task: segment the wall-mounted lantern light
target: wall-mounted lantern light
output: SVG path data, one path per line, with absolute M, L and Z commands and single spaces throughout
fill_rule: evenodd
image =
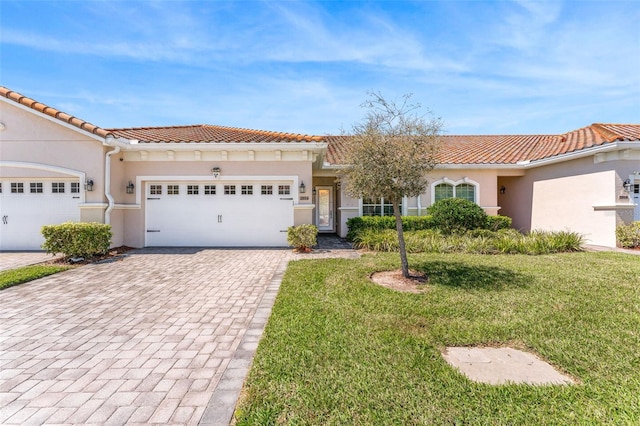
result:
M 506 192 L 506 188 L 503 184 L 503 186 L 501 186 L 499 190 L 500 192 L 500 194 L 505 194 Z
M 215 179 L 216 179 L 220 176 L 221 172 L 221 171 L 220 167 L 213 167 L 211 171 L 214 178 Z
M 134 183 L 133 185 L 132 181 L 129 181 L 127 186 L 126 187 L 126 193 L 129 194 L 133 194 L 134 192 Z
M 630 179 L 626 179 L 623 183 L 623 187 L 626 192 L 629 193 L 631 192 L 632 184 Z
M 93 188 L 94 182 L 92 179 L 88 178 L 87 178 L 85 182 L 85 190 L 88 191 L 93 191 Z
M 317 192 L 316 187 L 313 187 L 312 193 L 315 198 Z
M 301 181 L 301 183 L 299 187 L 299 192 L 303 194 L 304 193 L 306 192 L 306 187 L 303 181 Z

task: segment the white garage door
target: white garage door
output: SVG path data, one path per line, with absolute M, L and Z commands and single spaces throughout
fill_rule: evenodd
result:
M 288 227 L 293 225 L 293 201 L 290 182 L 154 182 L 146 184 L 146 246 L 186 246 L 197 247 L 209 246 L 228 247 L 244 247 L 259 246 L 266 247 L 287 246 L 286 233 Z
M 41 234 L 41 226 L 80 220 L 80 213 L 79 204 L 81 200 L 79 180 L 54 180 L 22 179 L 18 180 L 4 179 L 0 182 L 0 250 L 40 250 L 44 239 Z

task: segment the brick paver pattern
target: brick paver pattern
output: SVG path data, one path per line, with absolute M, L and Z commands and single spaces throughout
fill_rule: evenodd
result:
M 291 256 L 289 250 L 146 249 L 137 251 L 116 263 L 89 265 L 4 290 L 0 295 L 0 424 L 195 424 L 199 422 L 224 372 L 241 342 L 271 279 L 280 264 Z

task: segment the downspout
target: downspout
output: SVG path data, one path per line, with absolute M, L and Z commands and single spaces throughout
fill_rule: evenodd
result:
M 104 189 L 105 195 L 108 201 L 108 206 L 105 212 L 104 220 L 105 224 L 110 224 L 111 213 L 114 207 L 115 202 L 110 190 L 111 184 L 111 156 L 120 152 L 121 149 L 120 146 L 115 146 L 114 150 L 107 152 L 105 159 L 105 184 Z
M 418 216 L 421 216 L 422 211 L 421 200 L 421 195 L 418 195 L 417 198 L 417 204 Z
M 112 151 L 107 152 L 105 158 L 105 184 L 104 188 L 105 196 L 108 201 L 108 206 L 105 212 L 105 216 L 104 218 L 105 224 L 110 224 L 111 213 L 115 206 L 115 202 L 111 192 L 111 156 L 120 152 L 122 148 L 127 149 L 129 145 L 127 140 L 122 138 L 114 138 L 112 134 L 109 134 L 105 139 L 105 145 L 115 147 Z

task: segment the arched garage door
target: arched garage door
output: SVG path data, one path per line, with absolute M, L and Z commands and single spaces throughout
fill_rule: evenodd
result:
M 80 220 L 80 211 L 81 191 L 79 179 L 4 179 L 0 180 L 0 250 L 42 250 L 41 246 L 44 241 L 40 230 L 43 225 L 57 224 L 69 221 L 76 222 Z
M 293 225 L 292 182 L 210 182 L 169 182 L 150 182 L 145 185 L 146 203 L 146 246 L 163 246 L 204 247 L 208 246 L 227 247 L 250 247 L 254 246 L 269 247 L 287 246 L 286 233 L 288 227 Z

